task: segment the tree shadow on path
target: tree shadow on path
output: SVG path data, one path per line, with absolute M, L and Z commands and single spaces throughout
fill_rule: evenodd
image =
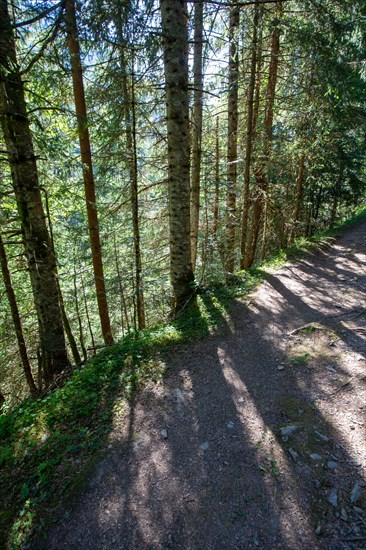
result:
M 294 366 L 290 361 L 288 333 L 301 326 L 335 313 L 332 297 L 337 293 L 337 263 L 332 264 L 336 279 L 327 276 L 327 295 L 323 294 L 324 273 L 316 256 L 306 264 L 312 266 L 311 275 L 300 265 L 295 266 L 298 277 L 289 277 L 285 270 L 268 278 L 249 305 L 236 301 L 217 332 L 179 355 L 166 360 L 171 372 L 160 386 L 144 391 L 131 406 L 125 427 L 118 433 L 104 461 L 99 464 L 86 493 L 76 505 L 70 516 L 52 530 L 46 544 L 47 549 L 173 549 L 328 548 L 361 548 L 366 535 L 362 530 L 363 500 L 358 501 L 356 509 L 349 499 L 356 482 L 364 482 L 361 429 L 354 430 L 350 438 L 341 419 L 350 407 L 355 418 L 362 414 L 364 390 L 352 395 L 351 403 L 346 391 L 333 394 L 343 376 L 359 376 L 365 363 L 346 362 L 343 355 L 348 354 L 355 361 L 365 355 L 365 342 L 358 334 L 340 333 L 342 346 L 334 354 L 332 367 L 336 373 L 326 370 L 320 357 L 319 364 Z M 316 347 L 328 334 L 296 335 L 300 343 Z M 210 296 L 203 296 L 203 301 L 212 308 Z M 354 289 L 352 300 L 357 300 L 359 290 Z M 280 431 L 294 426 L 292 433 Z M 278 371 L 280 360 L 286 368 Z

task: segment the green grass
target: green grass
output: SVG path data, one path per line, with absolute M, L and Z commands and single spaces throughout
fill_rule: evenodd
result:
M 127 335 L 122 342 L 101 351 L 83 367 L 74 371 L 65 384 L 38 401 L 26 400 L 11 411 L 0 416 L 0 465 L 2 481 L 0 488 L 1 503 L 0 516 L 0 548 L 21 548 L 36 532 L 38 536 L 57 515 L 57 504 L 67 502 L 83 488 L 113 425 L 113 419 L 116 411 L 120 416 L 136 390 L 145 384 L 160 380 L 164 375 L 166 368 L 166 357 L 175 355 L 179 350 L 213 331 L 226 316 L 232 299 L 247 294 L 263 281 L 270 271 L 317 248 L 334 234 L 366 217 L 366 208 L 354 218 L 324 234 L 315 236 L 310 240 L 298 239 L 292 247 L 281 251 L 274 257 L 257 267 L 240 272 L 225 284 L 225 280 L 212 283 L 210 287 L 205 289 L 180 317 L 168 323 Z
M 103 350 L 83 367 L 74 371 L 64 385 L 43 398 L 35 401 L 27 400 L 7 414 L 0 415 L 0 465 L 2 477 L 0 492 L 2 505 L 0 513 L 0 547 L 21 548 L 35 531 L 39 531 L 55 513 L 54 501 L 67 500 L 83 477 L 83 473 L 103 444 L 113 424 L 114 411 L 123 412 L 124 406 L 138 388 L 148 381 L 152 383 L 162 378 L 165 370 L 164 354 L 175 352 L 195 340 L 203 337 L 216 327 L 220 319 L 225 316 L 231 296 L 222 289 L 218 289 L 214 292 L 205 291 L 177 320 L 126 336 L 121 343 Z

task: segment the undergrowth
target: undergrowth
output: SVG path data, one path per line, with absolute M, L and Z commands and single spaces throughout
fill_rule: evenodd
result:
M 35 532 L 39 534 L 57 514 L 58 505 L 67 500 L 86 475 L 88 465 L 93 464 L 113 425 L 114 410 L 118 401 L 119 411 L 121 399 L 127 403 L 137 389 L 147 382 L 155 383 L 164 377 L 165 367 L 164 355 L 174 352 L 213 331 L 225 316 L 232 299 L 252 291 L 266 276 L 268 272 L 290 260 L 313 251 L 343 229 L 366 218 L 366 209 L 362 209 L 354 218 L 324 234 L 316 235 L 311 239 L 298 238 L 293 246 L 281 251 L 273 258 L 257 267 L 241 272 L 227 280 L 212 282 L 183 313 L 178 319 L 135 333 L 130 333 L 119 343 L 100 352 L 84 366 L 74 371 L 68 380 L 63 385 L 39 400 L 27 400 L 9 412 L 0 416 L 0 464 L 2 480 L 0 491 L 2 505 L 0 513 L 0 548 L 22 548 Z

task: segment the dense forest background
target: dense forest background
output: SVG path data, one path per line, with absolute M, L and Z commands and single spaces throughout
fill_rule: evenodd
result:
M 366 47 L 366 9 L 363 0 L 214 1 L 210 2 L 92 0 L 85 2 L 66 1 L 0 0 L 0 109 L 2 133 L 0 139 L 0 253 L 2 276 L 0 283 L 0 380 L 1 398 L 11 405 L 49 385 L 68 363 L 79 364 L 103 346 L 160 321 L 185 306 L 191 294 L 240 270 L 247 269 L 303 236 L 311 236 L 350 215 L 365 198 Z

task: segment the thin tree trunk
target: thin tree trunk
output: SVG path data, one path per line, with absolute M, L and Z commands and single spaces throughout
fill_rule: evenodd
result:
M 119 263 L 117 247 L 115 236 L 114 237 L 115 263 L 119 286 L 119 291 L 121 303 L 121 317 L 122 331 L 124 330 L 123 315 L 125 315 L 125 319 L 128 333 L 130 330 L 130 324 L 129 320 L 127 307 L 124 290 L 122 283 L 121 271 Z
M 55 252 L 55 248 L 53 232 L 52 224 L 49 207 L 48 194 L 44 188 L 43 190 L 45 197 L 46 210 L 49 228 L 50 238 L 52 249 L 56 262 L 56 281 L 59 299 L 60 308 L 65 332 L 71 349 L 72 355 L 74 359 L 76 365 L 80 365 L 81 359 L 74 336 L 73 335 L 70 323 L 68 319 L 66 311 L 62 292 L 59 280 L 57 265 L 57 257 Z
M 202 249 L 201 256 L 202 260 L 201 273 L 200 281 L 203 281 L 205 275 L 207 260 L 208 251 L 209 235 L 209 230 L 210 230 L 209 226 L 208 203 L 208 195 L 207 184 L 204 190 L 204 194 L 205 208 L 204 210 L 205 214 L 205 231 L 204 238 L 202 242 Z
M 127 72 L 127 65 L 125 56 L 123 32 L 122 12 L 120 4 L 118 5 L 117 20 L 117 27 L 119 46 L 119 52 L 122 81 L 122 90 L 124 101 L 124 115 L 126 131 L 126 148 L 128 159 L 130 186 L 131 207 L 133 230 L 135 261 L 135 285 L 138 327 L 141 331 L 146 326 L 142 274 L 142 268 L 141 245 L 139 221 L 138 184 L 137 152 L 136 141 L 136 111 L 135 88 L 134 61 L 134 56 L 133 51 L 131 57 L 132 73 L 130 79 L 130 91 L 129 88 L 129 80 Z
M 182 0 L 161 0 L 162 28 L 163 32 L 167 125 L 168 157 L 169 204 L 170 238 L 170 269 L 174 298 L 175 311 L 181 309 L 193 294 L 194 277 L 191 260 L 190 233 L 190 171 L 189 126 L 188 75 L 188 42 L 186 2 Z
M 320 185 L 317 192 L 316 197 L 315 205 L 314 206 L 314 220 L 316 220 L 319 218 L 319 214 L 322 201 L 323 190 L 323 186 L 321 185 Z
M 194 13 L 194 40 L 193 67 L 194 89 L 193 115 L 192 158 L 191 189 L 191 249 L 193 270 L 195 270 L 197 254 L 197 244 L 199 223 L 200 201 L 200 183 L 201 161 L 202 124 L 203 94 L 203 59 L 202 55 L 203 47 L 203 1 L 199 0 L 195 2 Z
M 227 203 L 226 234 L 226 249 L 225 268 L 227 272 L 233 273 L 235 265 L 235 253 L 237 218 L 236 205 L 237 165 L 237 141 L 238 119 L 238 89 L 239 67 L 238 42 L 238 35 L 240 19 L 240 14 L 239 7 L 231 1 L 229 28 L 229 54 L 228 77 L 229 92 L 228 95 L 228 135 L 227 158 L 227 178 L 228 182 Z
M 65 5 L 67 29 L 67 43 L 71 61 L 73 89 L 77 120 L 77 124 L 83 173 L 89 233 L 91 246 L 97 301 L 103 337 L 106 345 L 113 343 L 106 293 L 99 229 L 98 215 L 96 201 L 96 196 L 87 115 L 84 87 L 76 18 L 74 0 L 66 0 Z
M 38 321 L 40 344 L 38 355 L 40 363 L 39 370 L 46 385 L 51 383 L 55 375 L 61 372 L 68 363 L 67 353 L 58 296 L 56 277 L 56 266 L 45 219 L 39 183 L 36 161 L 26 108 L 24 91 L 16 56 L 15 42 L 6 0 L 0 0 L 0 118 L 10 165 L 18 212 L 20 219 L 24 246 L 26 254 Z
M 260 261 L 264 261 L 266 257 L 267 244 L 268 238 L 269 213 L 268 211 L 269 209 L 269 201 L 270 199 L 267 192 L 267 195 L 265 201 L 263 215 L 263 226 L 262 243 L 260 255 Z
M 19 352 L 21 359 L 25 376 L 31 395 L 36 395 L 37 389 L 33 376 L 27 352 L 20 316 L 15 295 L 12 284 L 11 277 L 8 265 L 6 253 L 1 233 L 0 234 L 0 257 L 1 269 L 6 291 L 7 296 L 9 303 L 17 340 Z
M 79 301 L 77 288 L 77 284 L 76 269 L 74 264 L 73 284 L 74 288 L 74 300 L 77 319 L 78 320 L 79 336 L 80 345 L 82 350 L 84 362 L 85 361 L 87 360 L 87 351 L 85 345 L 84 332 L 83 330 L 81 317 L 80 312 Z
M 245 261 L 247 234 L 250 203 L 250 174 L 254 129 L 253 125 L 255 121 L 253 116 L 254 108 L 254 97 L 256 80 L 257 58 L 257 48 L 259 13 L 258 1 L 254 7 L 253 29 L 252 48 L 251 52 L 250 75 L 247 102 L 247 125 L 246 150 L 244 176 L 244 185 L 243 208 L 242 223 L 241 246 L 241 255 L 240 266 L 242 270 L 245 265 Z
M 273 129 L 273 110 L 278 71 L 278 66 L 280 46 L 280 38 L 281 30 L 279 26 L 278 21 L 282 12 L 282 1 L 276 7 L 276 18 L 271 40 L 271 52 L 267 87 L 266 92 L 266 98 L 264 124 L 264 140 L 262 157 L 259 161 L 255 170 L 256 188 L 255 192 L 249 244 L 244 261 L 244 267 L 247 268 L 252 265 L 255 257 L 256 250 L 263 210 L 265 204 L 268 187 L 268 175 L 270 160 Z
M 89 332 L 91 339 L 93 352 L 95 355 L 96 351 L 96 344 L 92 327 L 92 325 L 89 313 L 88 301 L 87 298 L 85 288 L 83 277 L 81 277 L 81 282 L 83 294 L 85 310 Z
M 219 134 L 219 118 L 217 115 L 216 120 L 215 143 L 215 193 L 214 197 L 213 220 L 212 231 L 215 238 L 217 234 L 218 225 L 219 213 L 219 193 L 220 171 L 220 157 Z
M 302 152 L 299 163 L 299 168 L 297 180 L 297 185 L 295 205 L 292 222 L 292 227 L 288 241 L 290 245 L 296 236 L 296 232 L 297 226 L 300 216 L 302 206 L 303 194 L 303 189 L 305 166 L 305 154 Z

